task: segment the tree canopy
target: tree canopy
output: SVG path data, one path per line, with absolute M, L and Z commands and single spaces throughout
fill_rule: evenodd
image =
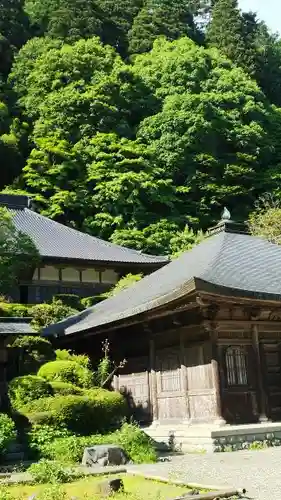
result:
M 171 2 L 164 0 L 95 0 L 88 2 L 81 0 L 2 0 L 4 18 L 0 22 L 0 129 L 1 189 L 29 193 L 38 211 L 60 222 L 117 243 L 155 254 L 176 254 L 200 240 L 204 231 L 218 219 L 223 206 L 227 205 L 236 219 L 247 218 L 259 196 L 269 191 L 280 198 L 281 132 L 281 42 L 253 12 L 240 12 L 237 0 L 178 0 Z
M 18 282 L 18 279 L 27 279 L 32 275 L 34 268 L 39 259 L 39 254 L 34 244 L 28 236 L 16 230 L 12 220 L 12 216 L 7 209 L 0 207 L 0 218 L 1 222 L 0 227 L 0 289 L 2 294 L 8 294 L 13 286 Z

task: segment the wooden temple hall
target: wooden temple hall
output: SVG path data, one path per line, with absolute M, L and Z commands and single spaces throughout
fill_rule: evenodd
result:
M 77 315 L 46 329 L 45 335 L 54 335 L 58 345 L 90 354 L 94 361 L 99 355 L 101 343 L 104 339 L 109 339 L 115 361 L 127 358 L 127 364 L 114 379 L 114 388 L 126 394 L 135 415 L 150 435 L 160 442 L 169 440 L 169 434 L 184 447 L 214 450 L 218 443 L 250 441 L 281 437 L 281 247 L 260 238 L 249 235 L 245 225 L 223 219 L 200 244 L 126 290 Z

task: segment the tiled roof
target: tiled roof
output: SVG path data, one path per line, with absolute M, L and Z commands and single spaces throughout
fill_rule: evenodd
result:
M 92 329 L 143 313 L 165 304 L 194 290 L 219 289 L 224 293 L 229 293 L 230 289 L 232 295 L 252 296 L 277 300 L 281 300 L 281 246 L 270 243 L 260 238 L 227 230 L 209 237 L 200 244 L 159 270 L 142 279 L 131 287 L 67 320 L 52 326 L 44 332 L 49 335 L 54 333 L 71 334 L 81 331 Z
M 26 318 L 0 317 L 0 335 L 16 335 L 21 334 L 30 335 L 36 333 L 30 325 L 31 318 Z
M 63 225 L 54 221 L 35 212 L 24 206 L 25 196 L 0 195 L 0 204 L 6 205 L 14 214 L 14 223 L 17 229 L 30 236 L 42 257 L 50 257 L 64 259 L 71 259 L 87 261 L 109 263 L 119 263 L 147 265 L 157 268 L 168 262 L 166 257 L 155 256 L 142 253 L 138 251 L 117 245 L 89 235 Z

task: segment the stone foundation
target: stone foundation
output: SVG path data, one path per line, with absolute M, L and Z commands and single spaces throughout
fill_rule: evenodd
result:
M 143 429 L 154 441 L 159 451 L 166 451 L 171 448 L 175 451 L 192 452 L 212 452 L 233 451 L 252 448 L 260 448 L 281 445 L 281 422 L 271 423 L 273 422 L 255 424 L 239 425 L 211 425 L 179 424 L 165 424 L 154 422 L 152 425 Z

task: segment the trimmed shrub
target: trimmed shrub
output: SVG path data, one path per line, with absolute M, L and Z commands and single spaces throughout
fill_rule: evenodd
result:
M 55 395 L 81 395 L 84 393 L 83 389 L 74 385 L 70 383 L 57 381 L 52 381 L 51 384 L 54 394 Z
M 57 425 L 66 427 L 70 431 L 83 435 L 87 435 L 96 432 L 104 432 L 117 425 L 126 414 L 127 407 L 124 398 L 118 393 L 106 391 L 108 395 L 102 394 L 92 398 L 76 395 L 62 396 L 43 398 L 34 401 L 21 408 L 22 413 L 28 417 L 31 423 L 42 423 L 50 425 Z
M 78 364 L 77 362 L 65 360 L 58 360 L 47 363 L 40 368 L 37 374 L 42 377 L 51 382 L 53 381 L 57 381 L 70 383 L 78 386 L 88 388 L 93 385 L 93 373 L 88 369 Z
M 14 422 L 7 414 L 1 413 L 0 416 L 0 453 L 3 454 L 7 449 L 7 448 L 11 442 L 15 439 L 17 434 L 16 431 L 16 427 Z
M 77 310 L 81 310 L 82 306 L 81 305 L 81 301 L 79 296 L 74 294 L 57 294 L 53 296 L 53 301 L 60 301 L 65 305 Z
M 95 305 L 104 300 L 108 298 L 107 292 L 103 293 L 102 293 L 99 295 L 86 297 L 81 299 L 81 303 L 83 307 L 84 308 L 86 309 Z
M 69 464 L 81 463 L 82 458 L 85 447 L 93 446 L 99 444 L 114 444 L 122 446 L 131 461 L 138 463 L 152 463 L 157 461 L 157 455 L 153 443 L 150 437 L 141 430 L 137 425 L 133 424 L 124 423 L 120 430 L 106 435 L 97 434 L 86 437 L 71 436 L 66 438 L 59 438 L 41 447 L 41 451 L 42 455 L 54 460 L 58 460 L 62 463 Z
M 0 316 L 5 317 L 26 317 L 30 316 L 30 306 L 25 305 L 21 304 L 5 302 L 0 302 Z
M 59 484 L 69 482 L 71 479 L 71 475 L 70 471 L 65 470 L 65 468 L 58 463 L 54 462 L 51 462 L 47 460 L 43 459 L 37 463 L 32 464 L 29 468 L 28 471 L 31 475 L 35 482 L 35 483 L 40 484 L 50 483 L 51 484 Z
M 40 304 L 33 306 L 30 310 L 30 314 L 33 318 L 32 322 L 32 326 L 38 331 L 40 331 L 51 324 L 55 323 L 75 314 L 78 312 L 77 310 L 65 305 L 60 301 L 54 301 L 50 304 Z
M 20 374 L 33 373 L 37 372 L 41 365 L 45 364 L 47 362 L 55 359 L 55 353 L 51 343 L 47 340 L 38 336 L 20 336 L 11 344 L 11 348 L 19 350 L 18 351 L 21 355 L 20 370 Z
M 38 399 L 52 395 L 53 391 L 51 385 L 44 379 L 40 377 L 33 375 L 26 375 L 19 377 L 15 378 L 9 383 L 8 390 L 10 401 L 13 407 L 18 410 L 26 404 Z
M 90 359 L 87 355 L 77 354 L 76 354 L 70 350 L 63 349 L 63 350 L 59 349 L 55 351 L 56 357 L 57 360 L 61 360 L 65 361 L 65 360 L 69 361 L 73 361 L 86 368 L 91 369 L 91 364 Z

